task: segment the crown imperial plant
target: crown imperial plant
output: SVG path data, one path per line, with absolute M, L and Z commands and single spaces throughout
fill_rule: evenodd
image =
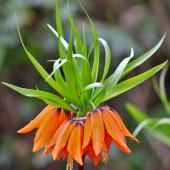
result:
M 53 70 L 51 74 L 46 71 L 33 56 L 24 45 L 18 25 L 17 28 L 22 45 L 28 58 L 39 73 L 44 79 L 57 93 L 52 93 L 36 89 L 29 89 L 23 88 L 3 82 L 3 84 L 25 96 L 37 98 L 43 100 L 47 105 L 38 115 L 38 116 L 22 129 L 17 132 L 20 133 L 27 133 L 35 129 L 37 129 L 34 141 L 33 151 L 36 152 L 43 148 L 45 148 L 43 155 L 52 154 L 54 160 L 64 158 L 62 159 L 67 159 L 67 170 L 73 170 L 73 161 L 76 161 L 79 165 L 79 167 L 83 167 L 84 163 L 84 159 L 87 155 L 96 165 L 102 160 L 107 163 L 109 150 L 112 143 L 125 153 L 130 154 L 131 151 L 126 142 L 126 137 L 129 137 L 136 142 L 139 142 L 127 129 L 117 112 L 108 106 L 100 105 L 102 103 L 123 93 L 124 93 L 148 79 L 164 67 L 167 62 L 161 64 L 154 67 L 149 70 L 131 78 L 124 80 L 122 80 L 127 74 L 150 58 L 160 47 L 164 39 L 165 34 L 157 45 L 141 56 L 131 61 L 134 55 L 133 49 L 131 49 L 131 54 L 121 62 L 115 71 L 108 78 L 107 75 L 110 65 L 111 55 L 108 44 L 104 39 L 99 37 L 96 29 L 92 21 L 85 11 L 91 26 L 90 32 L 93 40 L 90 50 L 87 49 L 87 43 L 85 33 L 81 37 L 72 17 L 68 16 L 71 30 L 69 41 L 68 43 L 64 38 L 64 36 L 60 16 L 60 12 L 58 4 L 58 0 L 56 0 L 56 20 L 57 32 L 50 24 L 46 24 L 58 39 L 59 59 L 54 60 Z M 105 62 L 102 76 L 100 80 L 98 75 L 99 71 L 100 53 L 99 45 L 102 44 L 105 50 Z

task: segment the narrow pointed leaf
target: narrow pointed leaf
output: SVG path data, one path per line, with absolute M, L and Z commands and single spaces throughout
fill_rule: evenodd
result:
M 107 79 L 106 78 L 105 85 L 108 89 L 109 88 L 117 84 L 119 81 L 122 75 L 124 70 L 128 63 L 134 55 L 134 52 L 132 48 L 131 47 L 131 52 L 130 56 L 124 59 L 119 65 L 113 74 Z
M 170 118 L 166 117 L 168 118 L 162 118 L 157 121 L 154 126 L 155 129 L 157 127 L 165 124 L 170 125 Z
M 159 49 L 163 42 L 165 38 L 165 34 L 164 34 L 160 41 L 150 50 L 141 56 L 129 63 L 126 68 L 122 76 L 122 78 L 125 76 L 134 69 L 142 64 L 146 61 Z
M 61 36 L 60 37 L 60 41 L 66 50 L 68 50 L 69 46 L 66 40 Z M 59 37 L 59 36 L 56 30 L 49 24 L 47 24 L 48 27 L 53 33 L 58 39 Z
M 103 84 L 99 82 L 95 82 L 97 83 L 93 83 L 88 85 L 84 88 L 84 90 L 88 90 L 99 87 L 103 87 Z
M 75 58 L 79 58 L 83 59 L 87 64 L 88 62 L 87 58 L 80 54 L 73 54 L 74 59 Z
M 29 97 L 38 98 L 45 101 L 48 101 L 55 106 L 60 107 L 62 107 L 71 111 L 71 110 L 75 112 L 75 110 L 66 102 L 61 98 L 51 93 L 39 90 L 28 89 L 19 87 L 11 84 L 2 82 L 2 84 L 3 84 L 8 87 L 12 89 L 25 96 Z
M 170 101 L 169 103 L 165 88 L 165 77 L 168 70 L 168 66 L 166 67 L 164 68 L 166 69 L 163 69 L 160 76 L 159 84 L 158 86 L 158 82 L 156 78 L 154 80 L 153 78 L 153 83 L 155 90 L 163 105 L 168 114 L 170 114 Z
M 55 72 L 67 62 L 69 61 L 67 59 L 63 59 L 60 64 L 59 62 L 57 65 L 57 62 L 51 74 L 47 77 L 46 81 L 48 81 L 52 76 L 52 74 L 53 76 Z
M 93 22 L 90 17 L 86 11 L 83 7 L 81 3 L 79 2 L 81 8 L 82 8 L 86 15 L 91 25 L 93 32 L 94 52 L 94 57 L 92 71 L 92 78 L 93 82 L 96 82 L 98 77 L 99 61 L 99 45 L 98 34 L 95 26 Z M 93 45 L 92 46 L 93 48 Z
M 105 80 L 106 77 L 110 66 L 111 56 L 110 50 L 108 45 L 106 41 L 104 39 L 100 38 L 99 39 L 99 40 L 102 44 L 104 46 L 105 52 L 105 65 L 103 75 L 101 81 Z
M 33 56 L 27 49 L 25 46 L 24 42 L 23 42 L 21 34 L 19 28 L 18 23 L 17 25 L 17 29 L 20 39 L 21 42 L 25 52 L 27 55 L 27 56 L 31 62 L 34 66 L 35 68 L 39 73 L 45 80 L 49 77 L 49 74 L 47 72 L 38 62 Z M 47 82 L 48 82 L 49 85 L 59 93 L 64 96 L 65 96 L 65 93 L 63 89 L 57 84 L 53 78 L 49 78 Z
M 162 97 L 167 99 L 165 87 L 165 77 L 167 73 L 168 69 L 168 66 L 164 68 L 161 73 L 159 82 L 160 92 Z
M 158 140 L 163 143 L 170 147 L 170 132 L 169 134 L 170 123 L 169 125 L 170 121 L 169 118 L 150 118 L 145 114 L 140 111 L 134 106 L 132 104 L 128 103 L 127 105 L 126 103 L 126 108 L 128 111 L 132 116 L 132 117 L 140 123 L 138 127 L 136 129 L 134 133 L 137 134 L 144 128 L 145 130 Z
M 143 73 L 131 78 L 120 83 L 114 86 L 113 87 L 113 88 L 106 90 L 104 97 L 102 93 L 97 97 L 99 99 L 95 99 L 97 100 L 97 105 L 100 100 L 101 103 L 101 101 L 103 102 L 119 95 L 131 89 L 145 81 L 162 69 L 162 68 L 166 66 L 167 62 L 167 61 L 163 63 L 157 66 L 156 66 L 149 70 Z M 95 100 L 95 105 L 96 103 L 96 102 Z
M 130 103 L 126 103 L 126 107 L 127 111 L 131 114 L 133 118 L 139 122 L 140 122 L 144 121 L 150 117 L 146 116 L 148 115 L 144 113 L 131 104 Z
M 75 44 L 76 53 L 82 54 L 83 53 L 82 48 L 83 50 L 83 45 L 78 31 L 72 18 L 70 16 L 69 18 L 70 24 L 73 31 L 74 36 Z

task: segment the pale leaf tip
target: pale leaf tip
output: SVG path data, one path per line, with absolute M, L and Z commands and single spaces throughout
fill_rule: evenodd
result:
M 134 55 L 134 50 L 135 49 L 131 48 L 130 58 L 132 58 Z

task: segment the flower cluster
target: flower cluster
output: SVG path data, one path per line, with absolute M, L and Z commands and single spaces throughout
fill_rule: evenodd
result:
M 107 163 L 107 157 L 111 144 L 113 143 L 122 151 L 128 154 L 131 152 L 127 144 L 125 137 L 131 137 L 134 141 L 139 142 L 127 129 L 116 111 L 106 106 L 104 107 L 100 107 L 103 103 L 124 93 L 142 83 L 166 66 L 167 61 L 152 68 L 140 74 L 127 79 L 126 76 L 132 71 L 148 60 L 160 47 L 164 39 L 165 35 L 162 38 L 151 50 L 131 61 L 134 55 L 134 51 L 132 48 L 130 55 L 121 61 L 116 70 L 109 75 L 109 71 L 111 62 L 111 52 L 108 44 L 103 38 L 99 37 L 96 27 L 86 12 L 87 17 L 90 24 L 87 29 L 83 29 L 82 35 L 80 35 L 73 18 L 70 14 L 68 17 L 70 25 L 70 35 L 68 41 L 65 40 L 58 1 L 56 0 L 56 24 L 57 30 L 47 23 L 48 27 L 56 37 L 58 40 L 58 58 L 54 58 L 54 62 L 52 72 L 49 74 L 26 47 L 23 41 L 18 24 L 17 27 L 18 33 L 24 50 L 28 58 L 38 72 L 49 86 L 53 88 L 54 92 L 45 91 L 38 88 L 34 89 L 29 89 L 3 82 L 4 85 L 12 89 L 25 96 L 41 99 L 43 101 L 48 105 L 40 114 L 25 127 L 17 132 L 22 133 L 26 133 L 38 128 L 34 141 L 33 151 L 35 152 L 45 147 L 44 155 L 52 153 L 54 160 L 62 158 L 68 160 L 67 166 L 67 170 L 71 170 L 73 167 L 73 159 L 81 166 L 83 165 L 83 159 L 87 156 L 97 165 L 102 160 Z M 87 34 L 91 36 L 92 43 L 90 47 L 87 38 Z M 104 46 L 104 54 L 100 55 L 100 45 Z M 102 72 L 99 71 L 103 68 Z
M 131 137 L 134 141 L 139 142 L 127 129 L 124 124 L 120 117 L 116 111 L 111 109 L 107 106 L 98 108 L 92 112 L 87 113 L 85 117 L 77 117 L 72 113 L 63 109 L 59 109 L 49 105 L 33 120 L 25 127 L 18 131 L 18 133 L 27 133 L 31 131 L 36 128 L 38 128 L 35 136 L 34 143 L 33 151 L 35 152 L 45 147 L 44 155 L 50 154 L 51 152 L 54 160 L 58 159 L 58 160 L 62 157 L 63 159 L 67 158 L 67 169 L 72 169 L 73 165 L 73 160 L 75 160 L 78 164 L 83 165 L 83 159 L 87 155 L 94 163 L 96 165 L 100 162 L 101 158 L 104 162 L 107 162 L 107 156 L 110 149 L 111 144 L 113 143 L 122 151 L 130 155 L 131 151 L 127 145 L 125 137 Z

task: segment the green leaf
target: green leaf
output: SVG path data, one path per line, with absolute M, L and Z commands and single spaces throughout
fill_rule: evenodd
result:
M 49 74 L 47 72 L 38 62 L 33 56 L 27 49 L 25 46 L 24 42 L 23 42 L 21 34 L 19 28 L 18 23 L 17 25 L 17 29 L 19 36 L 21 42 L 25 52 L 27 55 L 29 59 L 39 73 L 45 80 L 49 77 Z M 65 97 L 66 95 L 64 89 L 57 84 L 54 79 L 50 77 L 47 81 L 48 84 L 60 94 L 64 96 Z M 17 22 L 17 17 L 16 20 Z
M 83 51 L 84 57 L 85 55 L 88 59 L 87 50 L 87 42 L 86 38 L 85 25 L 83 21 Z
M 61 40 L 61 37 L 63 37 L 63 32 L 61 19 L 59 6 L 58 1 L 59 0 L 56 0 L 56 11 L 55 9 L 56 13 L 56 23 L 58 35 L 58 43 L 59 55 L 61 59 L 66 58 L 66 52 L 65 48 L 62 44 L 60 40 Z
M 88 90 L 99 87 L 103 87 L 103 83 L 97 82 L 95 83 L 94 83 L 87 85 L 84 89 L 85 91 Z
M 106 93 L 103 95 L 101 92 L 100 95 L 95 99 L 96 101 L 94 102 L 95 104 L 96 105 L 101 102 L 103 102 L 119 95 L 127 91 L 140 84 L 148 79 L 164 67 L 166 66 L 167 62 L 167 61 L 141 74 L 124 81 L 118 84 L 107 90 L 106 89 Z
M 138 125 L 133 133 L 134 136 L 137 136 L 144 128 L 148 127 L 149 129 L 149 126 L 153 126 L 154 123 L 155 125 L 156 120 L 154 119 L 149 118 L 143 121 Z
M 122 75 L 124 70 L 128 63 L 132 58 L 134 56 L 134 52 L 132 48 L 131 47 L 131 52 L 130 56 L 124 59 L 119 65 L 113 74 L 107 79 L 106 80 L 104 83 L 105 87 L 108 88 L 112 87 L 118 83 Z
M 89 59 L 87 51 L 87 46 L 86 37 L 84 25 L 83 23 L 83 53 L 87 60 L 87 62 L 85 62 L 85 59 L 82 63 L 82 65 L 80 70 L 81 74 L 81 79 L 83 84 L 83 88 L 84 87 L 89 84 L 92 83 L 92 77 L 91 66 L 88 60 Z
M 73 57 L 76 58 L 80 58 L 83 59 L 88 65 L 88 61 L 87 58 L 80 54 L 73 54 Z
M 52 73 L 47 77 L 46 81 L 48 81 L 52 76 L 52 74 L 53 76 L 55 72 L 67 62 L 69 61 L 67 59 L 63 59 L 63 61 L 62 59 L 60 64 L 57 59 L 57 62 L 54 63 L 54 65 Z
M 68 95 L 69 98 L 68 99 L 73 102 L 73 101 L 69 99 L 73 99 L 71 95 L 70 95 L 68 91 L 67 84 L 63 78 L 63 77 L 60 71 L 60 68 L 58 69 L 54 72 L 54 76 L 57 84 L 58 83 L 60 86 L 61 87 L 62 87 Z M 58 59 L 56 60 L 47 60 L 50 62 L 54 62 L 53 66 L 53 70 L 57 69 L 55 68 L 58 67 L 59 63 L 61 60 L 62 59 Z
M 51 93 L 39 90 L 28 89 L 19 87 L 8 83 L 3 82 L 1 83 L 8 87 L 12 89 L 25 96 L 29 97 L 38 98 L 45 101 L 48 101 L 47 104 L 51 104 L 57 107 L 61 107 L 74 112 L 76 113 L 76 110 L 71 107 L 68 103 L 61 98 Z
M 160 77 L 159 84 L 158 86 L 158 82 L 156 78 L 153 79 L 153 82 L 154 88 L 164 107 L 168 114 L 170 114 L 170 101 L 169 103 L 168 98 L 166 94 L 165 85 L 165 77 L 168 70 L 168 66 L 166 67 L 162 70 Z
M 149 118 L 146 114 L 142 112 L 134 106 L 132 104 L 128 103 L 126 103 L 126 108 L 129 113 L 130 113 L 133 118 L 139 122 L 141 122 L 147 120 Z
M 60 37 L 60 41 L 66 50 L 68 51 L 69 46 L 66 40 L 61 36 Z M 48 27 L 53 33 L 58 39 L 59 37 L 59 36 L 56 30 L 49 24 L 47 24 Z
M 56 24 L 59 35 L 59 37 L 64 35 L 63 34 L 61 19 L 60 12 L 58 0 L 56 0 L 56 7 L 55 5 L 56 9 L 55 7 L 56 15 Z
M 75 45 L 76 53 L 83 54 L 83 45 L 78 31 L 76 27 L 72 18 L 70 17 L 72 16 L 69 16 L 69 20 L 70 22 L 71 28 L 73 31 L 74 35 Z
M 93 82 L 96 82 L 98 77 L 99 63 L 99 42 L 98 33 L 94 24 L 90 17 L 80 2 L 78 1 L 81 8 L 82 8 L 86 15 L 91 25 L 93 32 L 93 36 L 92 34 L 93 38 L 93 44 L 91 49 L 90 52 L 91 54 L 91 51 L 93 48 L 94 45 L 94 57 L 92 71 L 92 78 Z
M 99 40 L 102 44 L 105 50 L 105 63 L 103 75 L 101 81 L 101 82 L 105 80 L 106 77 L 109 70 L 111 58 L 111 55 L 109 47 L 107 43 L 104 39 L 100 38 L 99 39 Z
M 95 48 L 94 53 L 94 57 L 92 71 L 92 78 L 93 82 L 96 82 L 98 77 L 99 63 L 99 44 L 98 40 L 95 40 L 94 50 Z M 96 38 L 96 34 L 95 36 L 95 39 L 98 38 L 98 35 Z
M 161 73 L 159 83 L 160 91 L 162 98 L 166 98 L 167 100 L 167 97 L 165 87 L 165 77 L 167 73 L 168 69 L 168 66 L 164 68 Z
M 143 128 L 154 137 L 161 142 L 165 144 L 170 147 L 170 135 L 169 131 L 170 127 L 170 118 L 150 118 L 145 114 L 140 111 L 136 107 L 129 103 L 127 103 L 126 106 L 126 108 L 133 118 L 140 123 L 137 127 L 134 132 L 134 135 L 137 135 Z
M 67 58 L 69 62 L 65 63 L 62 67 L 64 72 L 65 79 L 68 86 L 69 95 L 71 95 L 74 100 L 75 100 L 77 104 L 76 106 L 80 107 L 79 96 L 78 97 L 79 91 L 80 90 L 77 86 L 77 76 L 79 73 L 79 71 L 76 71 L 75 64 L 74 66 L 73 50 L 72 42 L 73 34 L 72 29 L 70 32 L 69 45 L 69 47 L 67 55 Z
M 122 78 L 125 76 L 134 69 L 139 66 L 147 60 L 159 49 L 163 42 L 165 38 L 165 35 L 167 34 L 164 34 L 160 41 L 150 50 L 141 56 L 129 63 L 126 68 L 122 76 Z
M 164 124 L 170 125 L 170 118 L 166 117 L 168 118 L 162 118 L 157 121 L 154 126 L 154 128 L 156 128 Z
M 169 134 L 170 125 L 165 123 L 166 124 L 163 124 L 158 127 L 153 129 L 149 129 L 148 132 L 158 140 L 163 143 L 170 147 L 170 132 Z

